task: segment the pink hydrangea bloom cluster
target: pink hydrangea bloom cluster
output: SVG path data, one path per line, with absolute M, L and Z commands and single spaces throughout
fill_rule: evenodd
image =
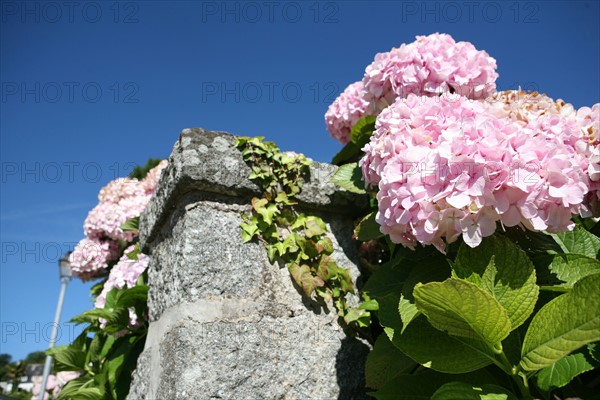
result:
M 437 33 L 427 36 L 417 36 L 415 42 L 393 49 L 389 52 L 377 54 L 373 62 L 367 67 L 362 82 L 351 83 L 331 105 L 325 115 L 326 126 L 332 137 L 344 144 L 349 143 L 351 129 L 358 120 L 367 115 L 376 115 L 395 101 L 398 97 L 405 98 L 410 94 L 430 96 L 451 95 L 460 95 L 473 99 L 483 99 L 493 94 L 496 88 L 495 82 L 498 76 L 496 69 L 496 61 L 484 51 L 479 51 L 470 42 L 456 42 L 450 35 Z
M 454 93 L 473 99 L 484 99 L 494 93 L 496 88 L 495 82 L 498 76 L 496 69 L 496 60 L 483 51 L 479 51 L 470 42 L 456 42 L 450 35 L 437 33 L 427 36 L 417 36 L 415 42 L 393 49 L 389 52 L 377 54 L 374 60 L 366 69 L 363 80 L 364 88 L 364 99 L 371 104 L 373 116 L 393 103 L 397 97 L 404 98 L 411 94 L 430 96 Z
M 84 281 L 92 280 L 103 273 L 106 268 L 108 268 L 108 263 L 118 258 L 121 248 L 118 242 L 111 240 L 103 240 L 84 238 L 79 242 L 70 255 L 69 259 L 73 275 Z
M 168 164 L 168 160 L 162 160 L 159 164 L 150 170 L 146 176 L 141 182 L 142 187 L 146 195 L 152 195 L 156 188 L 159 179 L 164 169 Z
M 53 398 L 56 398 L 60 393 L 65 385 L 70 381 L 77 378 L 81 375 L 81 372 L 71 371 L 61 371 L 55 375 L 51 374 L 49 375 L 46 387 L 46 391 L 44 394 L 44 399 L 49 399 L 49 394 L 52 394 Z M 33 376 L 32 400 L 37 400 L 41 389 L 42 381 L 42 376 Z
M 105 304 L 107 295 L 112 289 L 116 288 L 120 289 L 125 287 L 129 288 L 134 287 L 140 275 L 147 269 L 149 262 L 149 256 L 139 253 L 136 261 L 131 259 L 126 255 L 135 249 L 135 246 L 129 246 L 125 251 L 123 256 L 119 260 L 113 267 L 110 272 L 108 279 L 105 283 L 102 291 L 96 299 L 95 304 L 96 308 L 103 308 Z M 129 308 L 130 326 L 135 326 L 138 322 L 138 317 L 133 308 Z
M 414 249 L 416 242 L 435 245 L 441 250 L 461 235 L 467 244 L 474 247 L 494 232 L 498 221 L 509 227 L 521 224 L 529 229 L 556 232 L 572 229 L 571 215 L 590 213 L 583 200 L 593 188 L 588 172 L 589 158 L 587 153 L 578 149 L 581 137 L 575 112 L 544 113 L 536 118 L 527 118 L 526 122 L 507 116 L 499 116 L 492 103 L 469 100 L 463 96 L 455 99 L 410 95 L 405 99 L 399 98 L 378 116 L 375 131 L 370 142 L 363 149 L 366 153 L 360 163 L 367 184 L 379 187 L 377 220 L 383 233 L 389 234 L 393 241 Z
M 359 81 L 348 86 L 344 91 L 329 107 L 325 115 L 325 120 L 327 128 L 331 136 L 343 144 L 347 144 L 350 140 L 350 135 L 352 128 L 358 120 L 369 114 L 370 107 L 368 102 L 363 99 L 363 83 Z
M 118 258 L 121 248 L 118 241 L 130 242 L 137 236 L 137 232 L 131 231 L 124 231 L 121 227 L 126 221 L 141 214 L 152 196 L 162 171 L 167 165 L 167 161 L 163 161 L 148 172 L 145 178 L 141 180 L 126 178 L 117 178 L 99 191 L 99 203 L 88 215 L 84 223 L 84 232 L 86 236 L 76 247 L 70 257 L 71 265 L 74 275 L 83 280 L 90 280 L 102 275 L 110 263 Z

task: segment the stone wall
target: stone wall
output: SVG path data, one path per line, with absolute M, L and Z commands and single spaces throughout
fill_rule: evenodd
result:
M 149 275 L 149 309 L 150 327 L 145 349 L 139 359 L 128 399 L 234 399 L 238 400 L 267 399 L 329 400 L 336 399 L 364 399 L 364 362 L 370 347 L 357 339 L 346 337 L 336 321 L 336 312 L 334 306 L 324 307 L 303 297 L 293 283 L 286 268 L 268 263 L 265 249 L 258 243 L 242 243 L 240 230 L 241 214 L 249 212 L 251 196 L 260 194 L 259 188 L 247 179 L 250 171 L 234 145 L 235 137 L 223 132 L 212 132 L 199 129 L 186 129 L 180 135 L 153 198 L 141 219 L 140 237 L 143 250 L 151 256 Z M 314 163 L 309 180 L 298 197 L 301 208 L 317 214 L 327 223 L 334 246 L 334 257 L 341 266 L 349 268 L 354 279 L 360 281 L 360 272 L 356 266 L 357 252 L 351 238 L 354 216 L 349 211 L 367 208 L 367 199 L 342 190 L 329 182 L 336 167 L 326 164 Z

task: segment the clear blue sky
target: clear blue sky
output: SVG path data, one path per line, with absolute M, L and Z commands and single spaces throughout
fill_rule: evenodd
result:
M 600 101 L 600 14 L 598 1 L 463 2 L 322 1 L 270 2 L 112 1 L 40 2 L 1 1 L 0 15 L 1 133 L 1 188 L 0 353 L 10 353 L 15 360 L 47 347 L 59 289 L 57 259 L 83 237 L 82 222 L 96 204 L 98 190 L 114 177 L 128 175 L 132 164 L 143 163 L 149 157 L 167 158 L 182 128 L 200 127 L 245 135 L 264 135 L 284 149 L 301 152 L 318 161 L 329 161 L 341 146 L 328 136 L 322 119 L 328 105 L 350 83 L 360 79 L 375 54 L 414 40 L 415 36 L 445 31 L 458 40 L 470 41 L 497 59 L 500 89 L 523 87 L 542 91 L 580 107 Z M 62 322 L 91 307 L 89 285 L 75 281 L 68 287 Z M 74 334 L 63 324 L 59 343 L 67 343 Z

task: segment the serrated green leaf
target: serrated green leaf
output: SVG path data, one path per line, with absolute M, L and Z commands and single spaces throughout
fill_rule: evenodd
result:
M 372 134 L 375 129 L 375 122 L 377 117 L 373 115 L 369 115 L 362 118 L 356 122 L 351 131 L 351 142 L 355 144 L 357 147 L 361 148 L 367 143 L 368 143 Z
M 352 159 L 359 154 L 362 149 L 355 144 L 349 141 L 332 159 L 332 164 L 336 165 L 340 165 Z
M 518 397 L 505 388 L 499 386 L 486 384 L 478 386 L 474 386 L 464 382 L 451 382 L 443 385 L 432 395 L 431 400 L 518 400 Z
M 140 217 L 136 216 L 129 219 L 124 223 L 121 225 L 121 229 L 125 232 L 130 231 L 136 232 L 139 231 L 139 221 Z
M 381 237 L 383 237 L 383 233 L 380 232 L 380 225 L 375 221 L 376 212 L 372 212 L 361 220 L 359 224 L 355 227 L 354 237 L 361 241 L 375 240 Z
M 450 278 L 443 282 L 434 282 L 416 285 L 413 294 L 415 298 L 417 307 L 428 319 L 434 327 L 455 336 L 482 340 L 495 348 L 499 348 L 500 342 L 508 336 L 511 330 L 511 324 L 506 311 L 491 294 L 472 283 L 458 279 Z
M 362 172 L 360 168 L 357 163 L 350 163 L 339 167 L 331 179 L 333 183 L 353 193 L 362 194 L 366 193 L 364 186 L 364 181 L 362 176 Z
M 553 257 L 551 264 L 549 266 L 550 271 L 555 274 L 557 278 L 564 282 L 565 282 L 564 287 L 571 287 L 580 279 L 588 275 L 600 272 L 600 261 L 594 258 L 579 254 L 558 254 Z
M 375 311 L 379 309 L 379 305 L 377 301 L 377 300 L 372 299 L 370 300 L 369 300 L 362 302 L 359 306 L 360 309 Z
M 550 301 L 537 312 L 530 324 L 523 343 L 521 366 L 524 370 L 535 371 L 551 365 L 570 353 L 589 343 L 600 340 L 600 274 L 594 274 L 583 278 L 576 283 L 571 291 L 560 296 Z
M 539 294 L 539 288 L 536 284 L 536 274 L 533 264 L 526 254 L 506 237 L 496 236 L 485 238 L 479 246 L 472 248 L 465 244 L 461 245 L 454 264 L 453 269 L 456 276 L 469 281 L 484 289 L 494 297 L 506 310 L 513 329 L 523 324 L 532 313 Z
M 144 285 L 135 286 L 134 287 L 122 290 L 118 297 L 117 302 L 117 306 L 122 307 L 138 307 L 147 304 L 148 286 Z
M 56 371 L 80 371 L 85 369 L 86 365 L 86 355 L 84 351 L 65 345 L 61 346 L 57 346 L 47 350 L 46 353 L 54 358 Z
M 380 335 L 376 341 L 372 351 L 368 355 L 365 367 L 366 384 L 368 388 L 378 389 L 398 375 L 404 373 L 410 372 L 416 365 L 415 361 L 406 356 L 397 348 L 392 344 L 386 335 Z
M 89 375 L 84 375 L 80 377 L 70 381 L 65 384 L 58 395 L 57 400 L 67 400 L 78 399 L 77 394 L 80 390 L 84 390 L 89 387 L 93 386 L 95 383 L 93 378 Z M 86 396 L 85 392 L 83 396 Z
M 552 236 L 565 253 L 578 254 L 597 259 L 599 257 L 600 249 L 600 239 L 580 226 L 576 226 L 573 231 L 569 231 L 552 235 Z
M 592 344 L 588 344 L 587 348 L 590 355 L 594 361 L 600 363 L 600 343 L 590 343 Z
M 396 329 L 388 328 L 384 329 L 393 344 L 415 361 L 427 367 L 440 372 L 455 374 L 474 371 L 484 367 L 495 361 L 495 354 L 483 341 L 451 336 L 431 326 L 424 315 L 416 317 L 405 330 L 401 332 L 401 323 L 397 324 Z
M 436 281 L 442 281 L 449 277 L 450 273 L 448 263 L 441 253 L 437 252 L 429 257 L 415 262 L 413 267 L 403 283 L 402 288 L 402 294 L 399 301 L 398 308 L 403 325 L 401 329 L 405 329 L 415 317 L 419 315 L 420 313 L 416 305 L 413 293 L 415 285 L 419 283 L 426 283 Z
M 585 353 L 580 352 L 571 354 L 557 361 L 553 364 L 541 370 L 537 373 L 537 386 L 541 389 L 547 391 L 554 387 L 562 387 L 566 385 L 574 378 L 578 375 L 591 370 L 595 367 L 586 357 Z

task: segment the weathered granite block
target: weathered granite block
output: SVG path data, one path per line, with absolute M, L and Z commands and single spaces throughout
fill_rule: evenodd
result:
M 149 273 L 149 297 L 150 327 L 145 349 L 140 357 L 128 399 L 299 399 L 366 399 L 364 388 L 364 362 L 370 347 L 358 340 L 346 337 L 338 324 L 335 309 L 304 299 L 292 282 L 287 269 L 269 263 L 262 244 L 241 242 L 241 215 L 249 211 L 251 197 L 260 193 L 259 188 L 247 179 L 250 171 L 234 144 L 234 136 L 221 132 L 211 132 L 198 129 L 185 129 L 176 144 L 153 198 L 142 216 L 140 236 L 142 247 L 151 257 Z M 300 207 L 318 214 L 327 223 L 334 246 L 334 257 L 341 266 L 349 268 L 354 279 L 359 279 L 360 272 L 356 266 L 357 254 L 351 235 L 355 210 L 367 207 L 367 199 L 339 189 L 329 179 L 337 167 L 316 162 L 299 198 Z

